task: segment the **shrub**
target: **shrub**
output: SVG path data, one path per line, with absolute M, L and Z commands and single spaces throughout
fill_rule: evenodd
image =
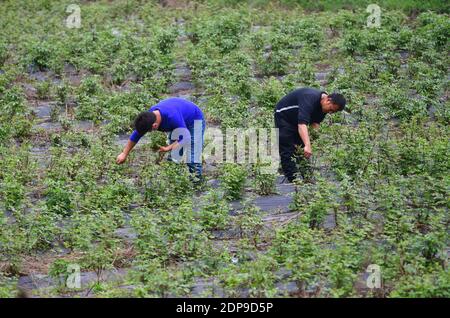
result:
M 8 52 L 8 48 L 6 44 L 1 42 L 0 43 L 0 67 L 3 66 L 7 59 L 9 54 Z
M 50 98 L 51 96 L 51 82 L 49 81 L 44 81 L 37 84 L 37 95 L 39 99 L 41 99 L 45 100 Z
M 224 189 L 226 198 L 229 200 L 236 200 L 241 198 L 245 183 L 247 175 L 247 170 L 242 165 L 230 163 L 227 163 L 222 166 L 220 178 L 221 184 L 222 189 Z
M 152 150 L 157 151 L 158 151 L 161 146 L 163 146 L 167 145 L 167 134 L 163 132 L 158 131 L 154 131 L 149 134 L 150 140 L 150 146 Z
M 29 109 L 26 104 L 23 92 L 19 87 L 15 85 L 5 91 L 0 97 L 0 143 L 9 143 L 11 138 L 16 138 L 23 139 L 30 135 L 33 122 Z M 15 125 L 11 125 L 12 121 Z
M 224 229 L 228 225 L 229 221 L 229 216 L 230 208 L 228 202 L 224 200 L 221 193 L 215 190 L 210 190 L 202 199 L 202 203 L 199 210 L 199 218 L 203 227 L 208 230 L 217 229 Z
M 401 280 L 394 290 L 390 293 L 390 297 L 411 298 L 448 298 L 450 295 L 450 279 L 448 270 L 441 270 L 434 273 L 427 273 L 420 277 L 412 276 L 407 276 Z
M 192 193 L 192 187 L 189 173 L 185 165 L 179 164 L 172 162 L 163 162 L 159 165 L 146 165 L 140 175 L 140 181 L 138 185 L 144 187 L 144 199 L 150 206 L 154 207 L 169 206 L 176 203 L 181 199 L 186 197 Z
M 274 77 L 270 77 L 270 78 L 262 82 L 257 89 L 255 93 L 255 102 L 258 107 L 272 111 L 274 110 L 277 103 L 283 96 L 285 92 L 283 87 L 281 83 L 276 79 Z
M 327 216 L 333 212 L 336 207 L 333 199 L 333 193 L 335 193 L 333 185 L 320 177 L 315 184 L 301 183 L 299 186 L 299 191 L 296 191 L 293 202 L 294 209 L 304 212 L 304 220 L 309 224 L 311 228 L 316 228 L 320 226 Z
M 23 202 L 25 198 L 25 189 L 24 185 L 19 182 L 14 176 L 8 174 L 8 175 L 4 177 L 0 184 L 1 185 L 0 192 L 1 196 L 2 194 L 3 201 L 5 208 L 9 209 L 16 208 L 20 207 Z
M 246 201 L 242 209 L 238 213 L 235 217 L 234 223 L 236 227 L 239 231 L 241 237 L 250 240 L 253 244 L 256 248 L 260 242 L 260 235 L 264 224 L 261 216 L 260 209 L 256 206 Z
M 260 166 L 256 166 L 254 170 L 255 173 L 254 186 L 256 193 L 257 193 L 261 195 L 268 195 L 274 193 L 275 189 L 275 185 L 276 179 L 277 178 L 276 174 L 268 173 L 263 173 Z
M 262 75 L 266 76 L 277 75 L 279 76 L 287 74 L 289 67 L 289 63 L 292 57 L 292 55 L 286 50 L 278 49 L 280 50 L 273 50 L 268 53 L 262 53 L 258 56 L 257 61 L 259 67 Z
M 61 181 L 55 181 L 50 179 L 47 183 L 47 188 L 44 193 L 46 197 L 46 204 L 49 211 L 60 214 L 65 215 L 70 214 L 74 207 L 73 198 L 72 192 L 68 184 Z

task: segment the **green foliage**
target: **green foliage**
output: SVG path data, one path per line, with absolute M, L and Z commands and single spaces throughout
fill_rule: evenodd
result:
M 11 209 L 20 207 L 24 199 L 25 193 L 25 189 L 24 185 L 19 182 L 11 175 L 7 175 L 2 181 L 1 194 L 3 198 L 3 203 L 6 209 Z
M 426 274 L 420 277 L 408 277 L 400 282 L 400 284 L 392 292 L 390 296 L 392 297 L 409 298 L 448 298 L 450 289 L 450 279 L 448 270 L 442 270 L 432 274 Z
M 191 204 L 186 201 L 181 201 L 178 208 L 170 210 L 162 210 L 156 215 L 151 215 L 150 211 L 145 209 L 133 216 L 133 225 L 136 229 L 138 234 L 137 246 L 140 253 L 138 258 L 139 262 L 144 262 L 144 264 L 149 260 L 157 258 L 164 263 L 174 260 L 184 261 L 201 256 L 205 252 L 206 242 L 207 238 L 200 223 L 196 220 L 196 216 Z
M 274 77 L 270 77 L 269 79 L 261 83 L 257 89 L 255 98 L 255 102 L 258 107 L 273 111 L 273 110 L 280 99 L 283 97 L 284 91 L 282 84 L 277 80 Z
M 10 277 L 6 277 L 2 274 L 0 274 L 0 297 L 3 298 L 14 298 L 17 293 L 16 285 L 16 281 L 15 279 Z
M 69 262 L 63 259 L 57 259 L 50 265 L 49 272 L 48 271 L 49 276 L 56 279 L 61 286 L 62 287 L 64 287 L 65 283 L 67 280 L 69 274 L 68 269 Z
M 54 58 L 56 54 L 55 49 L 48 41 L 37 41 L 33 42 L 27 43 L 28 45 L 25 49 L 27 53 L 24 58 L 23 62 L 25 67 L 31 66 L 36 68 L 41 71 L 52 68 L 54 62 Z
M 6 44 L 1 42 L 0 43 L 0 66 L 3 66 L 6 61 L 8 57 L 8 48 Z
M 134 274 L 137 278 L 137 280 L 142 282 L 142 286 L 135 290 L 135 296 L 140 297 L 156 297 L 163 298 L 187 295 L 192 284 L 192 278 L 189 270 L 177 270 L 164 267 L 156 261 L 152 260 L 144 267 L 138 267 L 139 271 Z
M 229 216 L 230 208 L 228 202 L 223 198 L 221 193 L 215 190 L 211 190 L 204 196 L 199 212 L 199 217 L 203 227 L 210 230 L 213 229 L 225 229 L 229 222 Z
M 195 43 L 199 43 L 201 44 L 206 41 L 219 49 L 221 53 L 228 53 L 232 50 L 236 49 L 240 43 L 241 36 L 247 29 L 249 25 L 249 20 L 237 14 L 228 14 L 224 13 L 216 16 L 215 19 L 204 20 L 192 25 L 192 37 Z
M 380 28 L 367 28 L 366 2 L 344 1 L 259 1 L 248 6 L 237 1 L 206 1 L 178 9 L 135 0 L 81 4 L 82 24 L 81 30 L 61 27 L 64 5 L 55 1 L 4 1 L 0 7 L 2 33 L 0 39 L 0 297 L 16 297 L 16 277 L 42 267 L 42 273 L 58 279 L 67 278 L 67 264 L 76 262 L 99 276 L 86 292 L 60 288 L 32 292 L 38 296 L 94 295 L 101 297 L 190 297 L 203 286 L 205 296 L 216 297 L 222 291 L 229 297 L 448 297 L 449 152 L 448 61 L 449 8 L 438 1 L 379 1 L 382 12 Z M 296 182 L 291 213 L 260 210 L 255 196 L 273 194 L 276 175 L 263 173 L 262 167 L 233 164 L 207 165 L 204 171 L 205 179 L 220 179 L 220 189 L 195 190 L 186 166 L 165 161 L 152 151 L 166 143 L 166 136 L 159 132 L 150 133 L 122 166 L 114 162 L 121 148 L 116 135 L 130 133 L 135 115 L 166 97 L 176 80 L 192 81 L 196 88 L 186 94 L 204 110 L 208 122 L 221 128 L 254 127 L 273 128 L 273 108 L 283 95 L 301 86 L 341 92 L 347 98 L 347 111 L 327 115 L 319 130 L 310 133 L 314 160 L 298 162 L 302 177 Z M 378 264 L 382 270 L 382 288 L 366 290 L 367 264 Z M 32 114 L 36 104 L 33 86 L 39 99 L 45 99 L 53 106 L 50 124 Z M 107 282 L 101 274 L 117 267 L 132 269 L 125 282 Z M 176 65 L 186 65 L 191 69 L 191 75 L 174 76 Z M 251 185 L 248 201 L 242 201 L 245 185 Z M 292 287 L 294 282 L 298 290 L 283 293 L 284 286 Z M 286 190 L 293 185 L 279 185 Z
M 155 132 L 150 133 L 150 146 L 152 150 L 157 151 L 161 146 L 165 146 L 167 143 L 167 134 L 159 131 L 155 131 Z
M 281 49 L 273 50 L 268 53 L 263 53 L 259 56 L 257 61 L 259 66 L 261 70 L 261 74 L 265 76 L 278 75 L 284 75 L 288 72 L 288 68 L 291 56 L 289 52 Z
M 4 92 L 0 98 L 0 143 L 5 144 L 9 142 L 11 138 L 23 139 L 29 136 L 33 122 L 30 113 L 30 111 L 25 102 L 23 91 L 17 86 L 13 86 Z M 10 125 L 11 122 L 14 122 L 14 125 Z
M 349 54 L 357 54 L 361 55 L 373 52 L 378 52 L 390 50 L 394 47 L 393 38 L 393 34 L 385 30 L 376 28 L 372 28 L 368 29 L 358 30 L 353 30 L 349 32 L 344 36 L 342 45 L 344 50 Z
M 222 166 L 222 171 L 220 177 L 221 184 L 221 188 L 225 191 L 225 195 L 228 200 L 236 200 L 241 198 L 245 184 L 246 179 L 247 175 L 247 170 L 242 165 L 230 163 L 227 163 Z
M 319 178 L 315 183 L 300 183 L 299 186 L 300 190 L 296 192 L 293 204 L 296 210 L 304 211 L 304 220 L 313 228 L 317 228 L 324 220 L 326 216 L 333 212 L 336 205 L 332 199 L 333 195 L 336 191 L 331 183 L 325 180 Z
M 243 209 L 239 211 L 234 220 L 236 228 L 238 229 L 241 238 L 245 238 L 251 241 L 256 248 L 260 242 L 260 237 L 261 231 L 263 227 L 263 222 L 260 214 L 260 209 L 256 206 L 248 202 L 244 202 Z
M 62 82 L 56 86 L 55 92 L 59 106 L 65 106 L 68 100 L 69 94 L 70 94 L 72 89 L 66 81 L 64 81 Z
M 239 289 L 248 289 L 248 295 L 251 297 L 274 297 L 276 293 L 275 280 L 276 282 L 275 270 L 277 269 L 277 265 L 272 258 L 264 255 L 261 255 L 257 260 L 246 262 L 239 267 L 235 266 L 222 270 L 221 275 L 222 283 L 228 296 L 233 296 L 237 294 Z
M 76 110 L 76 115 L 77 119 L 84 120 L 92 120 L 95 122 L 99 122 L 105 117 L 106 105 L 106 98 L 103 94 L 103 88 L 100 82 L 100 76 L 91 76 L 83 79 L 80 84 L 77 95 L 78 103 Z
M 263 169 L 265 168 L 260 166 L 256 166 L 254 170 L 255 175 L 254 178 L 254 188 L 257 194 L 262 195 L 269 195 L 275 192 L 276 174 L 270 173 L 266 173 Z
M 314 68 L 310 62 L 302 61 L 296 65 L 293 73 L 288 74 L 283 80 L 283 84 L 285 88 L 286 93 L 294 90 L 299 87 L 303 86 L 310 87 L 318 87 L 315 77 L 315 72 Z
M 273 252 L 275 257 L 281 264 L 285 264 L 288 270 L 292 270 L 292 277 L 301 291 L 304 291 L 315 284 L 317 284 L 316 277 L 318 278 L 323 269 L 320 265 L 324 251 L 319 247 L 321 242 L 317 233 L 310 229 L 307 225 L 299 223 L 292 223 L 287 226 L 277 231 L 274 240 Z M 301 262 L 297 261 L 301 258 Z
M 145 166 L 140 176 L 139 186 L 144 187 L 144 198 L 146 203 L 151 207 L 161 207 L 174 204 L 178 204 L 178 201 L 191 194 L 192 190 L 191 181 L 189 177 L 189 173 L 185 165 L 181 165 L 171 162 L 163 162 L 159 165 L 155 165 Z
M 386 94 L 381 102 L 382 106 L 387 108 L 391 112 L 393 116 L 402 119 L 410 119 L 414 116 L 419 115 L 423 116 L 427 114 L 427 107 L 426 100 L 420 99 L 413 99 L 408 97 L 403 91 L 393 89 L 386 93 Z
M 361 176 L 366 173 L 370 166 L 370 162 L 373 160 L 375 147 L 370 129 L 361 127 L 360 129 L 356 130 L 346 129 L 341 137 L 346 142 L 342 142 L 342 147 L 335 150 L 332 162 L 333 167 L 339 175 L 348 175 L 352 177 L 356 177 Z
M 155 101 L 141 86 L 137 86 L 130 92 L 116 93 L 112 94 L 103 101 L 105 109 L 103 109 L 104 114 L 104 118 L 108 120 L 107 130 L 112 133 L 119 133 L 129 131 L 131 124 L 140 112 L 148 108 L 148 103 Z
M 206 105 L 206 111 L 213 121 L 220 122 L 222 127 L 227 128 L 232 128 L 243 127 L 246 119 L 245 113 L 248 109 L 248 105 L 240 100 L 236 100 L 228 96 L 217 94 L 209 98 Z
M 37 90 L 37 95 L 39 99 L 41 99 L 45 100 L 50 98 L 51 96 L 51 82 L 49 81 L 43 81 L 39 83 L 38 84 L 36 88 Z

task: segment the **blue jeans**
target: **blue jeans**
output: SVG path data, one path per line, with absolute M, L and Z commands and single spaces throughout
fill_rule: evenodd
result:
M 206 127 L 206 121 L 203 119 L 196 119 L 193 124 L 187 127 L 190 133 L 191 137 L 190 143 L 190 147 L 187 147 L 187 154 L 186 162 L 190 172 L 195 174 L 196 178 L 201 178 L 202 174 L 202 154 L 204 139 L 204 135 Z M 172 132 L 170 132 L 168 137 L 169 139 L 169 143 L 173 143 L 172 136 Z M 179 155 L 183 157 L 183 152 L 184 148 L 179 149 Z M 168 160 L 173 161 L 171 154 L 169 152 Z M 196 126 L 199 131 L 195 131 Z

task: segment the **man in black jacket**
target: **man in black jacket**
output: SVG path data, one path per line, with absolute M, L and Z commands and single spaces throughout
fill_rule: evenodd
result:
M 346 102 L 345 98 L 341 94 L 335 93 L 328 95 L 326 92 L 311 88 L 300 88 L 288 94 L 281 99 L 276 106 L 274 114 L 275 120 L 275 125 L 279 130 L 279 151 L 282 169 L 289 182 L 293 181 L 298 170 L 296 164 L 299 163 L 300 158 L 295 155 L 297 147 L 302 146 L 304 155 L 307 160 L 312 154 L 312 150 L 307 125 L 311 125 L 314 128 L 318 128 L 327 113 L 333 113 L 344 109 Z

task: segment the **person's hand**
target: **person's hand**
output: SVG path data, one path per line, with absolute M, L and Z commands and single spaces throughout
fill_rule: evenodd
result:
M 169 146 L 161 146 L 158 151 L 161 152 L 167 152 L 171 150 L 171 147 Z
M 117 165 L 118 164 L 122 164 L 126 160 L 127 156 L 126 154 L 122 152 L 123 153 L 119 154 L 116 160 Z
M 312 151 L 311 146 L 305 146 L 304 149 L 304 155 L 308 160 L 311 157 L 312 153 Z

